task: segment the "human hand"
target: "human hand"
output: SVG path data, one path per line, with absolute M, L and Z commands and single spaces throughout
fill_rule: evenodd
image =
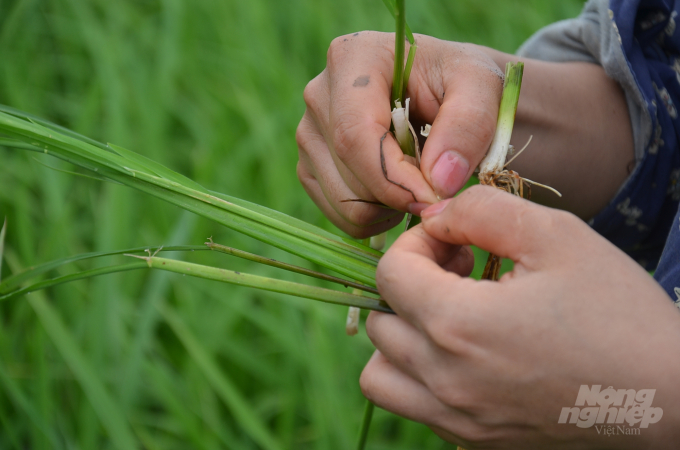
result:
M 380 155 L 380 140 L 390 128 L 391 116 L 390 98 L 394 56 L 394 34 L 363 32 L 336 38 L 329 48 L 326 69 L 307 85 L 304 95 L 307 109 L 297 130 L 300 159 L 297 170 L 299 179 L 314 202 L 336 226 L 355 237 L 365 237 L 377 234 L 399 224 L 403 211 L 419 214 L 422 209 L 440 198 L 450 198 L 464 185 L 487 151 L 494 134 L 502 88 L 503 73 L 492 59 L 475 46 L 444 41 L 421 35 L 417 36 L 418 50 L 408 87 L 408 94 L 411 100 L 410 116 L 416 130 L 419 124 L 432 123 L 432 129 L 424 146 L 420 172 L 409 157 L 403 155 L 396 141 L 389 135 L 383 142 L 385 166 L 389 179 L 407 188 L 403 188 L 387 180 L 383 172 Z M 345 201 L 355 199 L 385 204 L 386 208 L 369 203 Z
M 378 349 L 360 377 L 364 395 L 378 406 L 429 426 L 441 437 L 469 449 L 506 448 L 656 448 L 676 448 L 680 435 L 677 380 L 680 374 L 680 315 L 665 293 L 642 268 L 571 214 L 543 207 L 488 187 L 474 186 L 448 202 L 442 202 L 423 212 L 423 224 L 402 235 L 379 262 L 377 280 L 380 293 L 398 315 L 371 312 L 367 322 L 367 333 Z M 573 407 L 581 385 L 634 389 L 656 389 L 653 406 L 663 408 L 663 417 L 636 436 L 599 434 L 595 427 L 579 428 L 572 424 L 557 424 L 562 407 Z M 478 281 L 458 275 L 470 270 L 467 253 L 458 251 L 460 245 L 475 245 L 515 261 L 514 269 L 496 282 Z

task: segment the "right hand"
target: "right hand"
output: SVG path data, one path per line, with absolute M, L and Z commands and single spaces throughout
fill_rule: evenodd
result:
M 377 350 L 360 376 L 363 394 L 379 407 L 430 426 L 440 437 L 469 449 L 626 449 L 677 449 L 680 438 L 680 390 L 676 389 L 680 370 L 680 315 L 666 293 L 638 264 L 571 214 L 540 206 L 488 186 L 473 186 L 457 197 L 423 211 L 423 224 L 403 233 L 381 259 L 375 276 L 381 296 L 397 314 L 370 312 L 365 329 Z M 655 420 L 644 430 L 634 424 L 644 416 L 628 414 L 624 423 L 613 424 L 611 415 L 603 425 L 586 426 L 585 408 L 580 410 L 581 425 L 558 423 L 564 407 L 573 407 L 581 385 L 628 390 L 654 389 Z M 467 245 L 474 245 L 515 262 L 514 269 L 496 282 L 466 278 L 473 265 Z M 605 432 L 623 425 L 629 432 Z
M 394 33 L 362 32 L 336 38 L 329 47 L 326 69 L 308 84 L 304 93 L 307 109 L 297 129 L 300 160 L 297 169 L 298 177 L 310 197 L 334 224 L 352 236 L 362 238 L 378 234 L 398 224 L 404 212 L 419 214 L 422 209 L 442 198 L 452 197 L 467 181 L 486 153 L 494 135 L 503 82 L 503 73 L 490 57 L 472 45 L 449 42 L 422 35 L 416 37 L 418 48 L 408 88 L 411 121 L 418 132 L 420 124 L 431 123 L 432 129 L 423 149 L 420 171 L 415 167 L 411 159 L 403 154 L 393 137 L 387 136 L 383 143 L 385 166 L 390 180 L 405 186 L 408 190 L 389 182 L 383 174 L 380 155 L 380 140 L 390 128 L 391 114 L 390 98 L 394 58 Z M 385 204 L 386 208 L 371 203 L 346 201 L 356 199 Z

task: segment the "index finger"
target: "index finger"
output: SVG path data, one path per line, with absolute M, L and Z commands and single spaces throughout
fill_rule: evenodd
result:
M 377 286 L 382 296 L 397 314 L 430 336 L 442 319 L 448 322 L 447 328 L 462 323 L 467 298 L 478 300 L 482 295 L 497 295 L 492 291 L 496 288 L 490 283 L 481 283 L 446 270 L 442 267 L 458 254 L 459 247 L 439 241 L 425 232 L 419 225 L 400 236 L 380 260 L 376 275 Z M 491 291 L 482 290 L 482 286 L 491 288 Z M 456 302 L 456 308 L 452 308 L 452 302 Z

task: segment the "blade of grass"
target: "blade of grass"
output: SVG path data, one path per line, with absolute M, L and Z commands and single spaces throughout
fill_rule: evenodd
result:
M 413 66 L 416 53 L 417 49 L 417 46 L 414 41 L 410 46 L 404 71 L 403 79 L 402 98 L 405 99 L 407 98 L 407 90 L 411 72 Z
M 17 431 L 15 427 L 13 427 L 8 416 L 3 409 L 0 409 L 0 424 L 3 430 L 6 430 L 6 434 L 0 441 L 0 446 L 3 448 L 9 448 L 4 445 L 7 440 L 15 450 L 23 450 L 21 445 L 17 436 Z
M 44 297 L 38 294 L 28 299 L 28 301 L 38 316 L 46 331 L 73 373 L 78 382 L 81 386 L 103 426 L 106 430 L 113 447 L 122 450 L 130 450 L 139 448 L 129 425 L 118 404 L 109 393 L 104 384 L 77 345 L 75 337 L 70 333 L 58 314 Z
M 398 101 L 404 102 L 402 95 L 404 83 L 404 64 L 405 42 L 405 21 L 404 6 L 405 0 L 396 0 L 395 7 L 393 14 L 395 18 L 396 25 L 395 46 L 394 67 L 392 93 L 392 108 L 400 108 L 397 104 Z
M 153 253 L 157 251 L 161 252 L 176 251 L 202 251 L 209 250 L 204 246 L 194 246 L 186 245 L 184 246 L 145 247 L 139 247 L 123 250 L 104 252 L 91 252 L 59 259 L 28 268 L 7 278 L 0 283 L 0 294 L 6 294 L 21 284 L 44 273 L 74 262 L 96 258 L 117 255 L 140 253 L 149 251 Z M 0 243 L 0 254 L 2 247 Z
M 377 260 L 383 254 L 368 247 L 359 245 L 352 239 L 340 236 L 278 211 L 238 198 L 214 191 L 207 191 L 212 195 L 224 200 L 273 218 L 289 226 L 298 228 L 310 233 L 345 244 L 350 251 L 355 252 L 358 247 L 363 254 L 371 255 Z M 44 153 L 44 149 L 13 138 L 0 138 L 0 145 L 34 151 L 40 153 Z M 39 163 L 54 170 L 74 175 L 97 179 L 103 181 L 114 181 L 104 177 L 82 174 L 52 167 L 36 159 Z M 164 177 L 180 183 L 184 180 L 193 183 L 190 179 L 161 166 L 165 172 Z M 139 157 L 142 156 L 113 144 L 107 144 L 124 154 L 131 154 Z M 52 154 L 51 156 L 58 157 L 74 164 L 78 162 Z M 82 139 L 88 139 L 76 133 L 72 133 Z M 156 164 L 152 160 L 145 158 L 148 163 Z M 105 146 L 101 143 L 101 149 L 107 150 Z M 8 107 L 0 106 L 0 111 Z M 50 122 L 41 121 L 45 124 Z
M 275 279 L 234 271 L 164 258 L 133 256 L 145 260 L 149 267 L 188 275 L 201 278 L 265 290 L 339 305 L 354 306 L 383 312 L 394 313 L 383 300 L 298 283 Z
M 328 275 L 308 269 L 279 261 L 226 246 L 215 243 L 211 239 L 205 243 L 209 249 L 234 256 L 251 261 L 301 274 L 334 283 L 379 295 L 378 290 L 352 281 Z
M 7 393 L 15 406 L 17 411 L 21 412 L 23 416 L 28 418 L 44 435 L 49 441 L 53 449 L 62 448 L 56 436 L 35 409 L 31 402 L 21 390 L 15 381 L 6 372 L 2 364 L 0 364 L 0 384 L 4 387 L 3 391 Z
M 374 404 L 370 401 L 366 399 L 366 402 L 359 435 L 357 447 L 356 446 L 357 450 L 364 450 L 368 435 L 373 415 L 374 408 Z
M 200 193 L 168 180 L 133 171 L 135 177 L 156 186 L 200 200 L 205 203 L 216 207 L 266 227 L 273 232 L 280 233 L 303 241 L 302 245 L 307 248 L 311 246 L 320 247 L 330 256 L 328 250 L 332 251 L 340 256 L 356 259 L 358 264 L 364 263 L 371 264 L 377 262 L 378 258 L 360 250 L 358 245 L 344 245 L 340 242 L 324 238 L 319 234 L 312 234 L 296 227 L 287 226 L 266 214 L 261 214 L 209 194 Z M 248 229 L 242 230 L 237 230 L 245 233 Z
M 0 296 L 0 302 L 10 300 L 20 296 L 51 287 L 70 282 L 102 275 L 127 271 L 147 268 L 146 263 L 130 263 L 93 269 L 51 279 L 36 283 L 14 291 L 8 294 Z
M 48 152 L 119 182 L 156 196 L 190 211 L 197 213 L 250 236 L 370 285 L 374 286 L 375 267 L 378 257 L 360 246 L 340 242 L 287 225 L 275 219 L 203 192 L 192 189 L 173 181 L 151 175 L 136 162 L 127 160 L 119 155 L 47 129 L 32 122 L 26 122 L 0 112 L 0 129 L 10 135 L 42 147 Z
M 95 175 L 90 175 L 62 169 L 51 166 L 45 163 L 34 157 L 33 160 L 39 164 L 49 169 L 59 172 L 67 174 L 81 177 L 95 180 L 109 182 L 119 184 L 121 184 L 107 178 Z
M 234 418 L 252 439 L 262 447 L 269 450 L 278 450 L 282 448 L 276 440 L 270 433 L 262 421 L 252 409 L 229 378 L 227 378 L 209 353 L 201 344 L 178 314 L 165 305 L 160 311 L 166 322 L 177 336 L 184 346 L 191 357 L 203 373 L 212 387 L 232 413 Z
M 102 275 L 140 269 L 155 268 L 202 278 L 250 287 L 335 304 L 357 307 L 391 313 L 393 312 L 385 302 L 381 300 L 309 285 L 270 278 L 223 269 L 163 258 L 131 255 L 147 262 L 130 263 L 93 269 L 44 281 L 30 285 L 0 297 L 0 302 L 7 301 L 32 292 L 74 281 Z
M 396 20 L 396 5 L 395 0 L 383 0 L 383 2 L 391 14 Z M 408 40 L 411 45 L 415 44 L 415 40 L 412 32 L 409 26 L 405 22 L 405 33 Z
M 7 218 L 5 218 L 4 221 L 2 229 L 0 231 L 0 283 L 2 280 L 2 264 L 4 252 L 4 244 L 6 235 L 7 223 Z
M 283 223 L 306 231 L 313 234 L 347 244 L 349 249 L 360 249 L 362 253 L 373 256 L 377 260 L 382 256 L 382 252 L 377 251 L 350 238 L 342 237 L 301 220 L 278 211 L 254 203 L 221 193 L 210 191 L 211 194 L 217 197 L 240 206 L 271 217 Z
M 161 320 L 157 305 L 166 303 L 171 292 L 170 279 L 173 275 L 167 272 L 158 271 L 145 278 L 144 285 L 140 292 L 136 318 L 130 325 L 130 333 L 132 337 L 129 349 L 125 358 L 121 364 L 123 368 L 122 373 L 123 379 L 128 380 L 119 391 L 122 405 L 128 410 L 135 403 L 145 388 L 144 377 L 141 373 L 145 357 L 153 348 L 154 338 L 158 323 Z M 188 240 L 195 226 L 196 216 L 188 212 L 183 212 L 175 225 L 171 233 L 166 235 L 165 239 L 169 242 L 182 242 Z
M 149 173 L 178 183 L 200 192 L 208 193 L 208 190 L 199 184 L 185 176 L 173 171 L 159 163 L 156 162 L 140 154 L 131 151 L 111 143 L 106 146 L 112 149 L 118 154 L 128 160 L 132 161 L 146 169 Z
M 228 201 L 253 210 L 262 214 L 274 217 L 278 220 L 290 225 L 298 227 L 312 233 L 348 244 L 351 249 L 360 248 L 363 253 L 371 254 L 378 258 L 382 255 L 367 247 L 357 246 L 356 242 L 350 239 L 341 237 L 300 220 L 269 208 L 219 193 L 208 191 L 200 185 L 192 180 L 144 156 L 113 144 L 106 145 L 40 118 L 0 104 L 0 112 L 6 112 L 18 118 L 26 118 L 29 122 L 57 132 L 78 141 L 92 145 L 111 154 L 116 154 L 123 157 L 123 161 L 118 161 L 121 167 L 126 168 L 135 166 L 144 170 L 149 174 L 158 176 L 187 186 L 200 192 L 209 193 Z M 0 145 L 5 145 L 24 148 L 44 153 L 46 149 L 38 146 L 29 144 L 24 140 L 0 139 Z

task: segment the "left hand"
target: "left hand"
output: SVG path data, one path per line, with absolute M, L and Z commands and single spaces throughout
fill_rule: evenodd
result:
M 676 448 L 680 438 L 680 405 L 677 381 L 680 377 L 680 314 L 658 284 L 637 264 L 571 214 L 540 206 L 488 187 L 474 186 L 451 200 L 434 205 L 423 212 L 423 224 L 402 235 L 379 262 L 377 280 L 381 295 L 399 315 L 371 312 L 366 329 L 377 350 L 360 377 L 363 394 L 378 406 L 430 426 L 438 435 L 469 450 L 480 448 L 582 449 L 587 448 Z M 634 436 L 611 436 L 571 424 L 557 424 L 562 407 L 573 407 L 581 385 L 634 389 L 656 389 L 653 406 L 663 408 L 663 418 Z M 461 245 L 475 245 L 515 261 L 514 270 L 504 275 L 499 282 L 479 281 L 459 276 L 470 271 L 469 253 L 459 250 Z

